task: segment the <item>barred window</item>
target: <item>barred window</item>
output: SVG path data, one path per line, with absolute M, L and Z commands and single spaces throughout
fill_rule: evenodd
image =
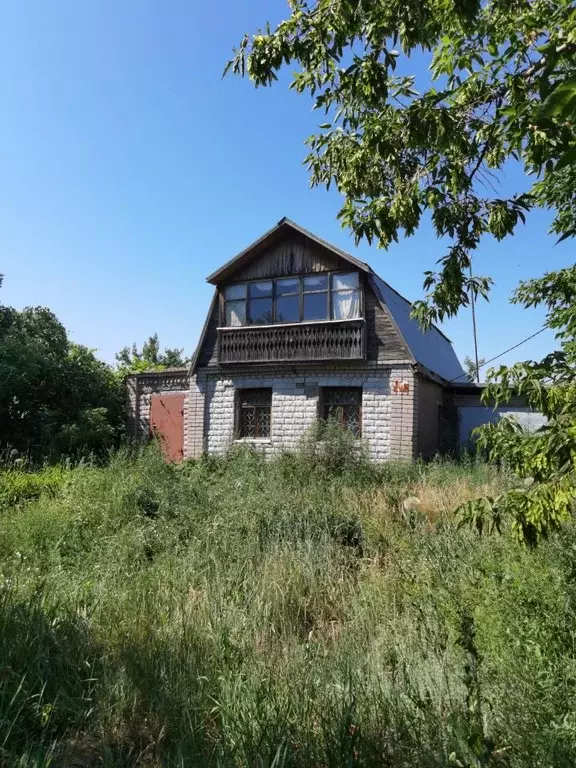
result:
M 237 438 L 269 438 L 271 433 L 271 420 L 272 388 L 259 388 L 257 389 L 243 389 L 237 391 Z
M 361 436 L 361 415 L 362 389 L 353 387 L 323 387 L 321 395 L 322 418 L 335 420 L 343 429 L 350 430 L 356 438 Z

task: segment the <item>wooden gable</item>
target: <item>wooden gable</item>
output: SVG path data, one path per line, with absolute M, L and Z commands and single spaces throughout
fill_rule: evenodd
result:
M 217 285 L 243 280 L 312 272 L 329 271 L 333 269 L 344 270 L 356 270 L 366 273 L 370 272 L 369 267 L 361 261 L 321 239 L 288 219 L 284 218 L 274 227 L 207 278 L 207 282 Z
M 241 267 L 230 276 L 227 282 L 233 282 L 295 275 L 299 275 L 337 270 L 347 270 L 352 271 L 352 265 L 337 254 L 309 241 L 303 237 L 299 237 L 295 235 L 273 245 Z
M 364 315 L 366 326 L 366 351 L 365 362 L 375 364 L 396 361 L 414 362 L 414 358 L 389 309 L 374 285 L 374 273 L 366 264 L 324 241 L 290 221 L 283 219 L 272 229 L 210 276 L 207 280 L 217 287 L 193 363 L 192 368 L 218 365 L 218 338 L 221 315 L 220 291 L 224 287 L 233 283 L 287 276 L 336 271 L 359 272 L 363 295 Z

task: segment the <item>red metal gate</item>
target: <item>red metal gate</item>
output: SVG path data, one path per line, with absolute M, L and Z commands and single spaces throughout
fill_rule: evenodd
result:
M 165 458 L 169 461 L 181 461 L 183 457 L 183 432 L 184 394 L 153 394 L 151 398 L 150 417 L 150 429 L 152 434 L 159 438 Z

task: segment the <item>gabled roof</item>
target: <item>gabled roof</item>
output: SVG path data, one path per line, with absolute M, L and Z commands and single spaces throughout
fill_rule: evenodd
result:
M 330 251 L 362 271 L 369 273 L 370 269 L 368 265 L 320 238 L 284 216 L 276 225 L 213 273 L 206 278 L 208 283 L 217 284 L 227 279 L 244 265 L 279 241 L 286 237 L 290 232 L 302 235 L 318 245 Z
M 208 282 L 216 285 L 226 280 L 247 263 L 290 234 L 295 232 L 334 254 L 368 275 L 368 279 L 376 297 L 383 308 L 387 308 L 414 361 L 423 369 L 448 382 L 460 379 L 466 375 L 454 351 L 451 342 L 440 329 L 433 324 L 428 331 L 423 331 L 416 320 L 411 317 L 412 304 L 375 273 L 370 266 L 322 239 L 288 219 L 283 218 L 260 238 L 206 278 Z M 208 320 L 215 304 L 215 294 L 190 370 L 195 371 L 198 352 L 206 335 Z

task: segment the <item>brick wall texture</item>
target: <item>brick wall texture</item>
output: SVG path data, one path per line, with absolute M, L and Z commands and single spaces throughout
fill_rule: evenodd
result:
M 187 434 L 185 456 L 197 456 L 203 449 L 210 453 L 222 453 L 235 442 L 236 391 L 246 388 L 266 387 L 272 389 L 271 437 L 250 442 L 269 455 L 285 450 L 295 449 L 304 433 L 318 419 L 320 387 L 362 387 L 362 435 L 374 460 L 380 461 L 413 457 L 415 448 L 415 379 L 410 365 L 381 366 L 377 369 L 361 371 L 348 371 L 326 368 L 302 372 L 268 373 L 218 373 L 201 369 L 190 383 L 190 397 L 194 404 L 191 408 L 190 422 L 194 425 Z
M 184 454 L 186 458 L 199 457 L 203 452 L 223 453 L 235 442 L 236 400 L 238 389 L 264 387 L 272 389 L 271 435 L 269 439 L 247 441 L 268 455 L 295 449 L 304 433 L 319 416 L 320 391 L 322 387 L 362 387 L 362 436 L 373 459 L 377 461 L 412 458 L 420 454 L 433 455 L 438 445 L 438 406 L 444 389 L 414 373 L 410 364 L 398 363 L 362 369 L 344 370 L 327 366 L 298 371 L 221 371 L 201 367 L 192 378 L 182 371 L 138 375 L 127 378 L 128 434 L 137 440 L 149 437 L 150 404 L 153 393 L 180 392 L 186 394 L 184 409 Z

